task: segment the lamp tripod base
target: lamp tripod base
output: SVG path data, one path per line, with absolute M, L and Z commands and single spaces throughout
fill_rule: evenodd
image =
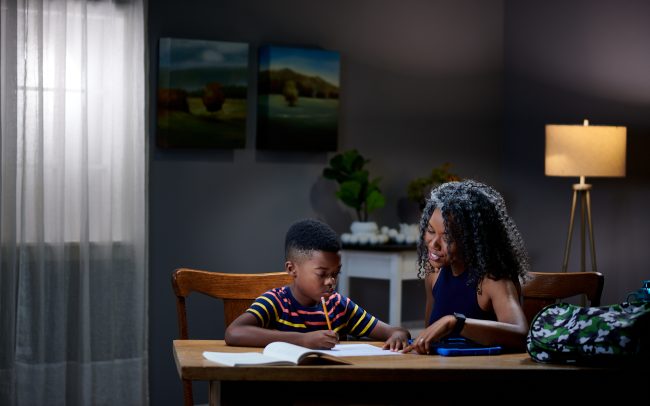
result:
M 584 183 L 584 177 L 581 177 L 580 183 L 573 185 L 573 194 L 568 233 L 562 268 L 562 272 L 567 272 L 571 243 L 573 232 L 573 227 L 575 220 L 575 211 L 578 198 L 580 199 L 580 203 L 581 209 L 580 213 L 581 217 L 581 227 L 580 231 L 581 239 L 581 246 L 580 271 L 583 272 L 586 270 L 585 262 L 586 252 L 585 231 L 585 225 L 588 225 L 588 235 L 590 247 L 592 271 L 597 272 L 595 249 L 591 211 L 590 196 L 591 184 Z

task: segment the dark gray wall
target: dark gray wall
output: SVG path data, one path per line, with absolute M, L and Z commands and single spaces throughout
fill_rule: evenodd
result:
M 371 175 L 380 176 L 389 204 L 373 217 L 382 225 L 395 226 L 401 221 L 412 220 L 403 204 L 407 182 L 448 160 L 462 176 L 478 178 L 501 189 L 529 247 L 535 271 L 560 271 L 564 248 L 573 178 L 544 177 L 544 125 L 550 123 L 579 123 L 586 117 L 594 124 L 625 125 L 628 129 L 627 177 L 619 179 L 591 179 L 595 236 L 599 270 L 607 275 L 603 303 L 620 302 L 650 276 L 647 265 L 650 236 L 650 165 L 648 159 L 650 128 L 650 3 L 644 0 L 470 1 L 332 1 L 319 3 L 294 0 L 269 1 L 158 1 L 149 4 L 150 98 L 155 101 L 157 42 L 160 36 L 247 42 L 252 45 L 247 148 L 227 151 L 162 150 L 155 147 L 155 103 L 151 104 L 150 197 L 150 372 L 152 405 L 180 404 L 181 388 L 171 355 L 171 340 L 178 335 L 170 277 L 173 268 L 186 266 L 218 271 L 247 272 L 282 270 L 282 238 L 290 222 L 305 216 L 320 217 L 344 233 L 353 217 L 333 196 L 335 185 L 319 177 L 331 154 L 255 151 L 255 51 L 258 45 L 269 44 L 317 46 L 342 53 L 339 150 L 357 148 L 370 160 Z M 208 299 L 194 298 L 196 315 L 190 319 L 190 333 L 197 338 L 223 337 L 221 307 L 210 308 Z M 417 317 L 413 304 L 420 300 L 421 286 L 410 285 L 406 307 Z M 364 302 L 373 295 L 364 294 L 362 304 L 382 317 L 386 309 L 374 302 Z M 197 385 L 197 401 L 205 401 L 206 386 Z M 577 270 L 577 250 L 571 255 L 571 270 Z M 382 289 L 381 284 L 367 283 L 369 289 Z
M 650 2 L 642 0 L 608 1 L 575 0 L 569 1 L 512 1 L 505 2 L 505 93 L 506 107 L 505 124 L 504 185 L 510 199 L 510 210 L 517 221 L 529 247 L 535 271 L 557 271 L 561 269 L 568 225 L 573 183 L 577 183 L 578 178 L 544 177 L 544 124 L 580 124 L 585 117 L 593 124 L 627 126 L 627 176 L 623 178 L 586 178 L 593 186 L 591 197 L 598 270 L 605 275 L 603 304 L 625 301 L 628 293 L 639 288 L 643 279 L 650 279 L 649 259 L 650 223 L 650 165 L 648 159 L 650 141 Z M 569 271 L 579 270 L 579 236 L 577 232 L 573 237 Z
M 315 46 L 341 52 L 341 102 L 338 150 L 357 148 L 372 161 L 369 167 L 372 176 L 380 176 L 388 204 L 372 218 L 381 224 L 393 227 L 408 219 L 408 210 L 397 213 L 409 180 L 427 174 L 431 168 L 449 160 L 462 176 L 474 177 L 499 186 L 502 157 L 503 2 L 475 0 L 451 1 L 343 1 L 314 2 L 298 0 L 264 1 L 165 1 L 149 3 L 150 100 L 155 101 L 158 38 L 171 37 L 248 42 L 253 50 L 264 44 Z M 333 183 L 319 177 L 332 154 L 255 151 L 255 80 L 256 56 L 252 52 L 246 149 L 209 151 L 160 150 L 155 145 L 155 103 L 151 103 L 150 196 L 150 389 L 152 405 L 180 404 L 181 388 L 171 354 L 171 342 L 177 335 L 174 299 L 169 279 L 174 268 L 182 266 L 229 272 L 279 271 L 283 266 L 283 236 L 291 221 L 310 215 L 324 219 L 339 232 L 346 232 L 353 214 L 336 202 Z M 207 301 L 198 298 L 198 316 L 190 319 L 190 333 L 197 338 L 223 338 L 221 307 L 209 309 Z M 410 286 L 408 296 L 421 301 L 421 286 Z M 204 402 L 207 388 L 199 386 L 195 391 Z M 372 311 L 378 303 L 360 303 Z

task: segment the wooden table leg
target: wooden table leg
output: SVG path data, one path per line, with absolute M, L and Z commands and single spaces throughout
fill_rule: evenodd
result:
M 214 381 L 209 381 L 209 405 L 212 406 L 219 406 L 221 403 L 221 385 L 220 381 L 216 381 L 212 380 Z

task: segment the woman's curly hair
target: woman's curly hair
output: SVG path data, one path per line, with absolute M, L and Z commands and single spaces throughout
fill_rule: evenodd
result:
M 464 262 L 466 270 L 470 271 L 469 281 L 480 280 L 486 276 L 496 280 L 506 278 L 515 281 L 519 278 L 525 278 L 530 268 L 527 251 L 523 240 L 513 220 L 509 217 L 503 197 L 491 187 L 473 180 L 465 180 L 444 183 L 432 190 L 424 208 L 420 223 L 420 235 L 417 248 L 418 258 L 418 275 L 421 279 L 434 270 L 428 260 L 428 250 L 424 238 L 430 218 L 436 208 L 440 208 L 446 232 L 445 238 L 447 243 L 456 243 L 456 259 Z

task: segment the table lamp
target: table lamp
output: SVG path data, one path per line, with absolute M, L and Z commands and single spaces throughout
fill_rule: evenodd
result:
M 626 164 L 626 127 L 618 126 L 611 126 L 589 125 L 588 120 L 584 120 L 584 125 L 546 125 L 545 168 L 545 176 L 579 177 L 580 182 L 573 185 L 573 195 L 566 246 L 562 268 L 562 273 L 567 271 L 568 262 L 575 217 L 576 202 L 579 196 L 581 204 L 581 263 L 580 270 L 585 272 L 585 216 L 589 231 L 592 271 L 597 272 L 595 249 L 591 214 L 590 193 L 592 185 L 585 183 L 585 177 L 624 177 Z

